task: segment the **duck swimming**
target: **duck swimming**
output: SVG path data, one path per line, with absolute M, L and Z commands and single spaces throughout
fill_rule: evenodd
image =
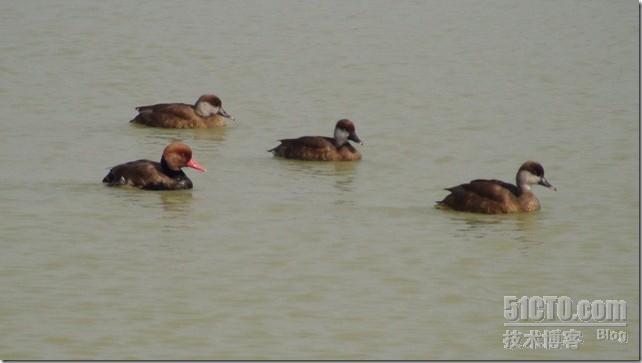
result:
M 343 118 L 336 123 L 334 131 L 334 137 L 310 136 L 305 136 L 294 139 L 285 139 L 279 140 L 281 144 L 268 151 L 273 153 L 275 156 L 290 159 L 325 161 L 353 161 L 361 159 L 361 153 L 350 144 L 349 140 L 363 144 L 355 132 L 355 127 L 352 121 Z
M 493 214 L 524 212 L 532 212 L 540 209 L 540 203 L 531 190 L 531 186 L 537 184 L 556 191 L 544 176 L 544 169 L 541 164 L 533 161 L 526 161 L 519 169 L 516 176 L 516 185 L 497 180 L 487 180 L 479 179 L 447 189 L 451 193 L 441 201 L 437 202 L 438 207 L 448 208 L 459 211 L 478 213 Z
M 133 161 L 118 165 L 112 168 L 104 178 L 102 182 L 110 186 L 122 186 L 126 185 L 149 190 L 167 190 L 190 189 L 194 186 L 191 181 L 180 168 L 185 167 L 189 167 L 202 172 L 207 170 L 192 158 L 192 151 L 189 146 L 181 143 L 172 143 L 165 148 L 160 162 L 156 162 L 148 160 L 141 160 Z
M 223 109 L 221 99 L 214 95 L 203 95 L 192 105 L 181 103 L 168 103 L 137 107 L 136 110 L 140 113 L 130 122 L 153 127 L 172 128 L 213 128 L 226 126 L 228 119 L 234 120 L 234 118 Z

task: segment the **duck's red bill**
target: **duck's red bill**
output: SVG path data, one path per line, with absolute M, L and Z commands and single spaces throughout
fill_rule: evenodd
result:
M 206 169 L 193 159 L 192 159 L 187 162 L 186 166 L 197 170 L 202 172 L 206 172 Z

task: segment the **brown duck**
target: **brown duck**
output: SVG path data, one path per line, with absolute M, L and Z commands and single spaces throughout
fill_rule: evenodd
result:
M 447 189 L 451 193 L 441 201 L 437 202 L 438 207 L 448 208 L 460 211 L 477 213 L 494 214 L 522 212 L 532 212 L 540 209 L 540 203 L 531 190 L 531 186 L 537 184 L 556 190 L 544 176 L 544 170 L 541 164 L 533 161 L 526 161 L 519 169 L 516 176 L 517 185 L 510 184 L 499 180 L 487 180 L 479 179 Z
M 345 119 L 337 121 L 334 131 L 334 137 L 310 136 L 305 136 L 294 139 L 281 139 L 279 145 L 272 149 L 267 150 L 276 156 L 291 159 L 323 161 L 353 161 L 361 159 L 361 153 L 350 144 L 349 140 L 363 144 L 355 132 L 355 127 L 352 121 Z
M 192 105 L 181 103 L 168 103 L 137 107 L 138 115 L 129 122 L 155 127 L 170 128 L 213 128 L 226 126 L 226 119 L 235 119 L 223 109 L 221 99 L 214 95 L 203 95 Z
M 204 172 L 207 170 L 192 158 L 192 152 L 189 146 L 181 143 L 172 143 L 165 148 L 160 162 L 156 162 L 148 160 L 141 160 L 133 161 L 118 165 L 112 168 L 102 181 L 109 186 L 122 186 L 127 185 L 143 189 L 156 190 L 167 190 L 190 189 L 194 186 L 191 181 L 180 168 L 185 167 L 189 167 Z

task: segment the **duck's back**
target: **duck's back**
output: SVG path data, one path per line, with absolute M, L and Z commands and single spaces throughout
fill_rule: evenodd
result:
M 161 190 L 186 189 L 192 188 L 192 183 L 182 171 L 174 172 L 169 176 L 160 163 L 148 160 L 137 160 L 114 166 L 104 178 L 103 182 L 110 186 L 116 186 L 127 185 L 144 189 Z
M 519 190 L 516 186 L 499 180 L 491 180 L 477 179 L 465 184 L 445 189 L 451 192 L 446 198 L 438 203 L 440 206 L 444 206 L 455 210 L 468 212 L 489 214 L 510 213 L 520 211 Z
M 269 151 L 280 157 L 291 159 L 307 160 L 330 161 L 348 161 L 361 159 L 360 153 L 348 143 L 338 148 L 334 145 L 334 139 L 328 137 L 314 136 L 306 136 L 294 139 L 286 139 L 278 140 L 282 143 Z

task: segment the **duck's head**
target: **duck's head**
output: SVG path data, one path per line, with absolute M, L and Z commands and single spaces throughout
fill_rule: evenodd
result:
M 162 161 L 171 171 L 179 171 L 183 167 L 187 167 L 195 169 L 202 172 L 206 172 L 206 169 L 200 165 L 197 161 L 192 158 L 192 151 L 190 147 L 182 143 L 172 143 L 165 148 L 162 155 Z
M 553 190 L 556 191 L 556 188 L 548 182 L 544 175 L 544 169 L 540 163 L 533 161 L 526 161 L 519 169 L 516 177 L 518 186 L 527 190 L 530 190 L 530 186 L 533 185 L 538 184 Z
M 337 122 L 335 128 L 334 133 L 334 137 L 337 147 L 342 146 L 350 140 L 359 143 L 363 145 L 363 142 L 359 138 L 356 133 L 355 128 L 353 122 L 347 119 L 342 119 Z
M 235 120 L 232 116 L 223 109 L 221 99 L 215 95 L 212 94 L 208 95 L 203 95 L 196 101 L 195 106 L 196 111 L 200 116 L 204 117 L 208 117 L 213 116 L 217 114 L 228 119 Z

